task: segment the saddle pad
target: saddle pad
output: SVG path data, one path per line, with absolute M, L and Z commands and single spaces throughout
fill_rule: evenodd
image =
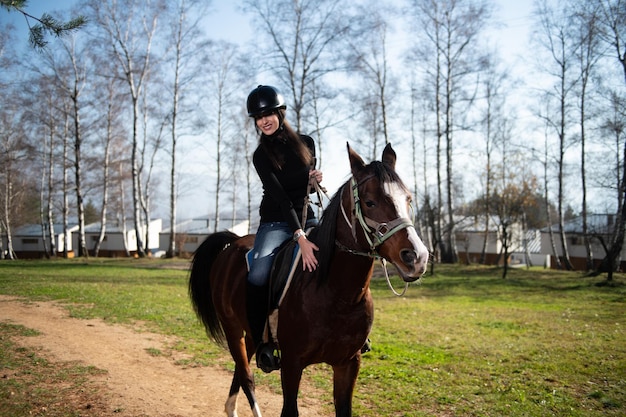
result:
M 270 274 L 270 309 L 277 308 L 291 270 L 296 259 L 299 248 L 296 242 L 289 240 L 282 245 L 274 259 Z M 248 273 L 253 260 L 253 247 L 245 255 L 247 269 Z

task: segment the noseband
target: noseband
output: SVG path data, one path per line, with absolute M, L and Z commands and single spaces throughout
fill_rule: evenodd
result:
M 357 183 L 353 175 L 350 181 L 352 191 L 350 201 L 350 218 L 349 220 L 342 202 L 341 209 L 344 218 L 350 227 L 352 232 L 353 237 L 356 243 L 356 221 L 358 221 L 363 231 L 370 248 L 370 253 L 363 253 L 350 249 L 336 240 L 336 244 L 342 249 L 352 253 L 376 258 L 380 258 L 375 249 L 388 239 L 398 231 L 409 227 L 413 227 L 413 223 L 410 219 L 399 217 L 389 222 L 378 222 L 364 215 L 360 203 L 360 198 L 358 188 L 363 184 L 375 176 L 371 175 Z

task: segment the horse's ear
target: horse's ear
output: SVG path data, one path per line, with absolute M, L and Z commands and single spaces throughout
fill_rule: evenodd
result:
M 386 164 L 395 170 L 396 156 L 396 154 L 392 147 L 390 143 L 388 143 L 385 147 L 383 151 L 382 160 L 382 162 Z
M 353 175 L 357 173 L 359 171 L 364 168 L 365 164 L 365 163 L 361 157 L 352 149 L 348 143 L 347 142 L 347 147 L 351 168 L 351 170 Z

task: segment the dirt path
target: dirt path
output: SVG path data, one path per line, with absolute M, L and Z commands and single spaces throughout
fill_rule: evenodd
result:
M 224 406 L 232 376 L 229 372 L 213 368 L 184 368 L 174 364 L 174 358 L 150 355 L 146 349 L 163 349 L 172 341 L 161 335 L 143 332 L 139 333 L 127 327 L 109 325 L 100 320 L 83 320 L 70 318 L 67 310 L 52 302 L 28 302 L 15 298 L 0 295 L 0 320 L 40 331 L 40 336 L 18 338 L 17 342 L 22 346 L 36 348 L 44 347 L 42 353 L 47 359 L 59 361 L 76 361 L 108 371 L 104 378 L 108 392 L 107 396 L 112 416 L 134 417 L 138 416 L 165 417 L 225 416 Z M 260 385 L 257 392 L 263 416 L 280 416 L 281 397 Z M 322 408 L 318 402 L 305 398 L 299 400 L 301 415 L 305 417 L 318 417 Z M 252 416 L 244 395 L 240 393 L 238 410 L 240 417 Z

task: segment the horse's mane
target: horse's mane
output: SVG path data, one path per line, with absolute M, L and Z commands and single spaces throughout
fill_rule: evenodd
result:
M 318 246 L 319 250 L 316 254 L 319 263 L 319 267 L 317 271 L 318 283 L 322 284 L 326 282 L 328 278 L 330 265 L 335 251 L 336 229 L 336 222 L 337 218 L 340 214 L 341 202 L 341 198 L 344 188 L 350 186 L 347 180 L 338 190 L 331 199 L 327 207 L 323 212 L 318 226 L 311 231 L 309 238 Z M 371 171 L 372 176 L 378 179 L 380 183 L 396 183 L 406 189 L 406 187 L 396 172 L 387 164 L 380 161 L 373 161 L 365 168 Z
M 330 266 L 335 250 L 336 226 L 336 220 L 340 210 L 341 204 L 341 195 L 343 190 L 347 183 L 344 183 L 334 195 L 326 208 L 323 212 L 318 226 L 311 231 L 309 238 L 318 246 L 319 250 L 316 254 L 319 266 L 317 273 L 318 279 L 318 283 L 323 283 L 327 281 Z

